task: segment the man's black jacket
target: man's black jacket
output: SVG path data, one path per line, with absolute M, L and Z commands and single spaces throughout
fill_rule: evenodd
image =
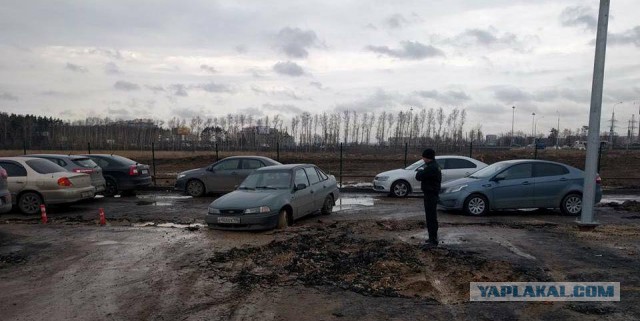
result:
M 421 170 L 417 170 L 415 178 L 421 182 L 421 188 L 423 193 L 433 195 L 438 195 L 440 191 L 442 177 L 440 169 L 437 162 L 434 160 L 426 164 L 427 165 Z

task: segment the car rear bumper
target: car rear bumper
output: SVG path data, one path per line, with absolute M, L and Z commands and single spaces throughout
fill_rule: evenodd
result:
M 233 216 L 221 214 L 206 214 L 205 221 L 210 228 L 224 230 L 266 230 L 273 229 L 277 226 L 279 213 L 271 214 L 241 215 L 235 215 Z M 238 218 L 240 219 L 239 223 L 221 223 L 217 220 L 222 217 L 224 218 L 231 217 Z
M 91 187 L 77 188 L 56 190 L 54 191 L 42 191 L 41 193 L 43 197 L 46 204 L 54 204 L 71 203 L 79 201 L 85 199 L 89 199 L 95 197 L 95 189 L 92 185 Z
M 143 176 L 141 177 L 132 177 L 125 180 L 120 180 L 118 183 L 118 189 L 122 191 L 123 190 L 133 190 L 151 185 L 152 181 L 152 177 L 150 176 Z

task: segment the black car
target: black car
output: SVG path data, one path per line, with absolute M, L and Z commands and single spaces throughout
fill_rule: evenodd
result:
M 131 194 L 137 189 L 145 187 L 150 185 L 152 181 L 148 165 L 140 164 L 130 159 L 121 156 L 110 154 L 87 154 L 89 155 L 82 155 L 90 158 L 102 168 L 102 173 L 106 181 L 106 185 L 105 196 L 111 196 L 119 193 L 126 194 Z

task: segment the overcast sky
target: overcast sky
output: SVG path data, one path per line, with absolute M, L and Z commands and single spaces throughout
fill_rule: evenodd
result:
M 0 112 L 28 113 L 72 119 L 96 116 L 129 119 L 138 118 L 205 117 L 236 113 L 290 116 L 304 111 L 315 112 L 341 110 L 375 112 L 430 108 L 466 108 L 468 114 L 467 129 L 480 123 L 485 133 L 510 132 L 512 106 L 516 106 L 516 128 L 531 132 L 532 112 L 536 113 L 538 131 L 548 132 L 560 116 L 560 127 L 576 128 L 587 124 L 594 56 L 598 1 L 564 0 L 520 1 L 516 0 L 382 1 L 371 0 L 239 1 L 161 1 L 98 1 L 3 0 L 0 4 Z M 617 131 L 626 134 L 627 121 L 634 112 L 637 120 L 640 97 L 640 0 L 614 0 L 611 5 L 602 118 L 609 118 L 614 103 L 619 121 Z

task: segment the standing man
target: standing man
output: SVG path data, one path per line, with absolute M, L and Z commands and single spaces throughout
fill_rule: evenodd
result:
M 438 246 L 438 238 L 437 234 L 438 230 L 437 211 L 437 205 L 441 184 L 442 177 L 440 169 L 435 159 L 435 150 L 428 148 L 423 151 L 422 156 L 425 164 L 421 169 L 417 171 L 415 178 L 421 182 L 421 188 L 424 194 L 424 202 L 427 228 L 428 232 L 428 239 L 427 246 Z

